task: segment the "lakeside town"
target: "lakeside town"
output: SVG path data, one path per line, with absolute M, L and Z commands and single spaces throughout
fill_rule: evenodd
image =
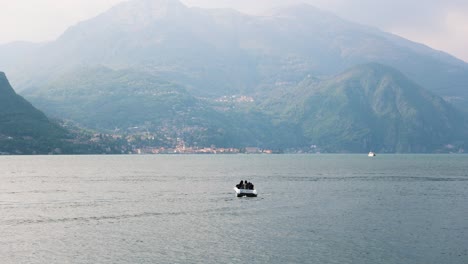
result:
M 181 138 L 173 138 L 167 137 L 163 140 L 159 139 L 156 135 L 150 134 L 145 135 L 141 134 L 126 135 L 126 136 L 115 134 L 106 134 L 95 133 L 91 137 L 86 139 L 87 144 L 99 145 L 107 154 L 271 154 L 294 153 L 317 153 L 318 151 L 317 146 L 312 146 L 306 149 L 288 149 L 288 150 L 264 148 L 252 146 L 237 148 L 239 147 L 231 147 L 227 148 L 223 147 L 219 147 L 212 145 L 208 147 L 204 146 L 195 146 L 189 145 Z
M 180 138 L 176 138 L 173 146 L 170 144 L 162 144 L 165 146 L 159 146 L 155 145 L 155 140 L 154 136 L 148 137 L 144 137 L 140 135 L 132 135 L 124 137 L 119 135 L 94 134 L 94 135 L 90 140 L 91 143 L 109 145 L 107 148 L 107 152 L 119 152 L 122 154 L 279 154 L 284 152 L 280 150 L 267 149 L 256 147 L 232 148 L 215 147 L 217 146 L 212 145 L 208 147 L 190 146 L 186 145 L 185 141 Z
M 238 154 L 242 153 L 247 154 L 272 154 L 277 152 L 267 149 L 262 149 L 255 147 L 248 147 L 240 149 L 238 148 L 217 148 L 214 146 L 210 147 L 199 148 L 193 147 L 178 147 L 172 148 L 156 147 L 138 148 L 133 151 L 133 154 Z

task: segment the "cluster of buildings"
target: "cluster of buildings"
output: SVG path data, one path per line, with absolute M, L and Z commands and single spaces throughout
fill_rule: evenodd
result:
M 211 148 L 213 147 L 205 148 L 197 148 L 191 147 L 183 148 L 177 147 L 173 148 L 157 147 L 146 147 L 144 148 L 138 148 L 134 150 L 134 154 L 236 154 L 240 153 L 240 150 L 236 148 Z
M 240 148 L 242 149 L 236 148 L 218 148 L 213 146 L 201 148 L 195 147 L 178 146 L 174 148 L 156 147 L 150 147 L 140 148 L 134 149 L 133 153 L 136 154 L 237 154 L 241 153 L 248 154 L 272 154 L 276 152 L 266 149 L 262 149 L 254 147 Z
M 223 96 L 215 100 L 216 102 L 229 103 L 234 103 L 232 102 L 241 103 L 251 103 L 255 101 L 253 97 L 241 95 L 234 95 L 230 96 Z
M 133 154 L 237 154 L 241 153 L 248 154 L 272 154 L 277 153 L 272 150 L 255 147 L 235 148 L 222 148 L 214 146 L 206 147 L 186 146 L 186 143 L 180 138 L 174 139 L 174 147 L 162 146 L 155 146 L 154 141 L 154 136 L 150 135 L 135 135 L 127 136 L 103 134 L 94 134 L 89 140 L 91 143 L 109 145 L 110 149 L 107 151 L 112 153 L 112 150 L 122 153 Z

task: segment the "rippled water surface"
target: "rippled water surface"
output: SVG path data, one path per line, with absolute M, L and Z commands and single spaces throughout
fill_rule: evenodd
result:
M 372 159 L 364 155 L 229 155 L 159 156 L 26 156 L 0 157 L 0 251 L 1 263 L 352 263 L 410 263 L 415 264 L 468 263 L 468 155 L 379 155 Z M 232 187 L 242 179 L 254 182 L 259 194 L 258 198 L 236 198 Z

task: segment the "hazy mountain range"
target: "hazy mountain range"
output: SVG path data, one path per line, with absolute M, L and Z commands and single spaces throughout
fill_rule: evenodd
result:
M 315 145 L 323 151 L 340 151 L 425 152 L 457 150 L 464 147 L 467 139 L 468 85 L 468 64 L 449 55 L 376 29 L 346 21 L 308 5 L 299 5 L 272 11 L 263 16 L 249 16 L 232 10 L 189 8 L 175 0 L 132 0 L 118 5 L 101 15 L 71 27 L 56 41 L 42 44 L 14 43 L 0 46 L 0 69 L 7 72 L 20 93 L 51 116 L 71 120 L 83 126 L 102 131 L 128 131 L 133 127 L 144 127 L 148 132 L 180 137 L 190 144 L 228 146 L 255 146 L 275 148 L 296 148 Z

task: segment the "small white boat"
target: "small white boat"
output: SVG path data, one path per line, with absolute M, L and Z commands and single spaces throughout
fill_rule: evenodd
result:
M 369 152 L 368 155 L 368 157 L 374 157 L 377 155 L 373 152 Z
M 234 189 L 236 193 L 237 197 L 257 197 L 257 191 L 254 189 L 240 189 L 236 187 L 234 187 Z

